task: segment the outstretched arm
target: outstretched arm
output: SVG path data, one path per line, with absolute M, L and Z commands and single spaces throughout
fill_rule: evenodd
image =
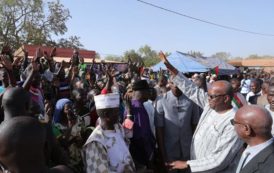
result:
M 171 73 L 172 74 L 171 78 L 173 82 L 184 94 L 185 95 L 198 105 L 203 108 L 208 103 L 207 94 L 203 89 L 201 89 L 186 77 L 175 68 L 167 59 L 163 52 L 160 52 L 160 57 L 163 62 Z

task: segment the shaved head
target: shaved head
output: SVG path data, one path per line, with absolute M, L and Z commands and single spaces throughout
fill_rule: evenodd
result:
M 44 164 L 44 149 L 46 134 L 45 130 L 39 122 L 35 119 L 30 117 L 24 116 L 18 116 L 20 117 L 15 117 L 3 122 L 0 126 L 0 161 L 12 172 L 18 169 L 26 170 L 27 169 L 31 169 L 31 167 L 35 165 L 40 166 Z
M 4 92 L 2 100 L 2 104 L 5 114 L 5 119 L 23 115 L 26 115 L 26 113 L 29 107 L 30 101 L 30 96 L 28 92 L 22 88 L 20 87 L 12 87 L 14 88 L 9 88 Z
M 244 106 L 238 110 L 235 116 L 235 121 L 237 121 L 245 124 L 249 126 L 252 130 L 253 135 L 252 133 L 249 137 L 246 138 L 263 138 L 271 136 L 272 125 L 273 121 L 271 116 L 269 112 L 264 108 L 260 106 L 256 105 L 246 105 Z M 236 128 L 236 131 L 240 130 L 238 129 Z

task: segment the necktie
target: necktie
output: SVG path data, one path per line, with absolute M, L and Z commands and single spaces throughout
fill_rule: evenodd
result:
M 244 152 L 242 155 L 237 168 L 236 173 L 240 173 L 240 172 L 244 165 L 246 160 L 250 154 L 249 152 Z

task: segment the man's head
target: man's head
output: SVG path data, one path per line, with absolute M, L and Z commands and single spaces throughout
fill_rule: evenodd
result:
M 73 52 L 73 53 L 74 56 L 78 56 L 79 54 L 79 53 L 78 49 L 74 49 Z
M 269 85 L 269 81 L 264 81 L 261 87 L 262 93 L 264 95 L 266 95 L 268 92 Z
M 204 77 L 199 75 L 199 76 L 195 78 L 194 83 L 200 88 L 202 88 L 206 90 L 206 82 Z
M 159 79 L 158 85 L 160 86 L 158 87 L 166 87 L 167 83 L 167 78 L 163 75 L 161 75 Z
M 155 88 L 150 88 L 150 93 L 149 98 L 151 101 L 155 101 L 157 97 L 157 92 Z
M 232 78 L 230 81 L 232 87 L 234 92 L 239 92 L 240 90 L 240 88 L 241 84 L 239 79 L 237 78 Z
M 74 89 L 72 92 L 72 99 L 77 103 L 83 103 L 84 104 L 86 100 L 86 97 L 84 89 L 79 89 L 81 88 L 77 89 Z
M 139 80 L 135 82 L 132 85 L 133 95 L 134 99 L 139 100 L 143 102 L 147 101 L 149 98 L 149 91 L 150 89 L 148 84 L 146 80 Z
M 258 79 L 255 79 L 251 80 L 251 82 L 250 87 L 252 92 L 256 94 L 257 93 L 261 91 L 261 84 L 259 80 Z
M 118 122 L 119 114 L 120 97 L 119 94 L 104 94 L 106 95 L 102 95 L 94 96 L 94 98 L 96 109 L 98 115 L 104 123 L 106 123 L 107 126 L 111 126 Z
M 79 60 L 81 64 L 84 64 L 84 58 L 82 57 L 80 57 Z
M 214 109 L 217 112 L 226 110 L 229 108 L 231 108 L 231 101 L 233 97 L 233 90 L 231 85 L 229 82 L 222 80 L 220 80 L 215 82 L 209 87 L 208 92 L 208 99 L 210 108 Z
M 176 97 L 180 97 L 182 95 L 182 91 L 172 82 L 169 82 L 169 84 L 172 94 Z
M 234 127 L 239 137 L 243 140 L 248 144 L 252 146 L 252 145 L 256 145 L 262 143 L 273 137 L 272 136 L 271 133 L 273 120 L 269 112 L 264 108 L 260 106 L 256 105 L 246 105 L 244 106 L 238 110 L 233 120 L 232 119 L 232 124 L 234 124 Z
M 15 87 L 13 88 L 8 88 L 3 95 L 2 101 L 2 105 L 4 110 L 5 118 L 5 120 L 13 117 L 20 116 L 26 116 L 30 106 L 30 101 L 31 101 L 29 93 L 22 88 L 20 87 Z
M 270 85 L 268 89 L 267 96 L 268 103 L 270 104 L 270 110 L 273 111 L 274 111 L 274 85 Z
M 16 117 L 3 122 L 0 126 L 0 161 L 5 167 L 5 168 L 11 172 L 23 172 L 21 173 L 33 172 L 34 169 L 38 172 L 42 172 L 42 169 L 45 167 L 44 162 L 44 149 L 46 134 L 45 130 L 37 120 L 30 117 L 23 116 L 19 117 Z

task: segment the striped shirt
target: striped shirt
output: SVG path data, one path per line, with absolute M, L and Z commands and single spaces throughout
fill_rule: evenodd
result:
M 240 155 L 239 152 L 243 144 L 243 143 L 238 137 L 235 131 L 233 126 L 230 124 L 230 120 L 233 119 L 237 109 L 232 109 L 223 114 L 218 113 L 209 107 L 207 96 L 203 89 L 199 89 L 194 83 L 189 80 L 183 75 L 179 73 L 173 80 L 174 84 L 175 84 L 181 89 L 184 94 L 192 100 L 198 105 L 204 109 L 197 127 L 192 139 L 191 148 L 190 155 L 191 153 L 191 160 L 187 161 L 188 165 L 190 166 L 191 172 L 216 173 L 228 173 L 235 172 Z

